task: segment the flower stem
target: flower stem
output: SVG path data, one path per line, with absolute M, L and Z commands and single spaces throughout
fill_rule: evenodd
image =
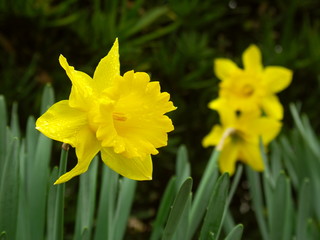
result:
M 64 213 L 64 202 L 65 184 L 63 183 L 58 185 L 57 186 L 57 190 L 55 206 L 54 221 L 54 227 L 53 225 L 54 230 L 54 234 L 53 239 L 55 240 L 59 240 L 63 239 L 63 233 Z M 69 145 L 64 143 L 63 143 L 61 152 L 60 161 L 59 172 L 59 176 L 60 176 L 66 172 L 67 159 L 68 155 Z
M 231 128 L 227 128 L 224 132 L 221 138 L 219 143 L 216 148 L 219 152 L 220 151 L 223 149 L 224 143 L 227 138 L 228 137 L 236 132 L 235 128 L 229 127 Z

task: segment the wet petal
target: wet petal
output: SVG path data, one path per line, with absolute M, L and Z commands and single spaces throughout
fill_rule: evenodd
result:
M 152 178 L 152 162 L 151 157 L 152 156 L 148 155 L 146 157 L 140 158 L 129 158 L 125 157 L 121 154 L 118 154 L 114 152 L 112 148 L 102 148 L 101 153 L 103 162 L 112 169 L 123 176 L 134 180 L 151 180 Z
M 37 119 L 36 125 L 36 129 L 38 130 L 48 137 L 55 140 L 62 142 L 67 143 L 75 147 L 77 142 L 77 137 L 80 131 L 83 127 L 87 125 L 87 118 L 86 113 L 80 110 L 73 108 L 69 107 L 69 100 L 64 100 L 55 104 L 48 109 L 42 116 Z
M 90 164 L 94 157 L 99 151 L 101 146 L 99 142 L 96 138 L 95 135 L 89 127 L 84 127 L 78 132 L 75 145 L 76 149 L 76 153 L 78 161 L 77 165 L 70 171 L 61 176 L 54 184 L 59 184 L 67 181 L 74 177 L 83 173 L 86 172 Z
M 222 81 L 230 77 L 235 72 L 239 70 L 238 66 L 232 61 L 228 59 L 223 58 L 219 58 L 215 60 L 214 61 L 214 71 L 216 76 Z
M 72 83 L 72 87 L 69 99 L 69 105 L 74 108 L 83 109 L 81 110 L 86 110 L 90 109 L 92 101 L 93 93 L 93 80 L 86 74 L 80 71 L 76 71 L 71 65 L 70 67 L 66 59 L 63 55 L 60 55 L 59 60 L 61 66 L 63 67 Z
M 267 88 L 268 88 L 271 93 L 276 93 L 281 91 L 289 86 L 292 80 L 292 75 L 293 75 L 292 71 L 284 67 L 270 66 L 271 67 L 266 67 L 263 73 L 263 82 Z
M 99 93 L 101 92 L 108 87 L 112 86 L 116 77 L 120 75 L 120 69 L 119 54 L 118 39 L 116 39 L 111 49 L 107 55 L 100 61 L 94 73 L 94 78 L 93 76 L 95 86 L 94 89 Z
M 263 111 L 267 114 L 267 116 L 280 120 L 283 118 L 283 107 L 280 102 L 277 96 L 273 95 L 271 95 L 262 99 L 262 107 Z
M 262 63 L 261 57 L 261 53 L 259 49 L 256 45 L 250 45 L 244 52 L 242 56 L 242 59 L 244 66 L 245 71 L 248 71 L 257 73 L 261 72 L 263 68 Z

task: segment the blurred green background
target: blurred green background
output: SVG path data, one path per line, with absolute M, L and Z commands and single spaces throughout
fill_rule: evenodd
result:
M 57 100 L 67 99 L 71 85 L 63 69 L 59 66 L 58 59 L 59 54 L 63 54 L 72 66 L 92 76 L 95 68 L 100 59 L 107 54 L 115 38 L 119 37 L 121 74 L 132 69 L 149 73 L 153 81 L 160 81 L 163 91 L 170 92 L 173 103 L 179 108 L 170 114 L 175 126 L 175 131 L 169 134 L 169 145 L 161 150 L 159 155 L 154 157 L 154 181 L 139 183 L 133 213 L 139 220 L 130 231 L 132 235 L 140 236 L 147 235 L 165 184 L 174 171 L 176 150 L 180 144 L 185 144 L 189 151 L 195 185 L 212 150 L 201 147 L 201 140 L 218 121 L 217 114 L 207 108 L 208 102 L 217 97 L 218 81 L 213 72 L 213 59 L 217 57 L 231 58 L 241 66 L 241 53 L 252 43 L 257 44 L 262 52 L 264 65 L 280 65 L 292 69 L 294 73 L 293 81 L 290 87 L 280 94 L 280 98 L 285 108 L 284 131 L 291 128 L 292 122 L 288 109 L 289 102 L 301 102 L 302 109 L 309 117 L 314 129 L 320 130 L 319 112 L 320 82 L 320 2 L 316 0 L 285 0 L 263 1 L 245 0 L 241 1 L 193 0 L 144 1 L 112 0 L 59 0 L 0 0 L 0 94 L 4 94 L 10 109 L 14 101 L 18 102 L 21 128 L 25 128 L 27 118 L 30 114 L 38 117 L 42 90 L 45 84 L 51 84 L 55 90 Z M 72 194 L 77 191 L 77 179 L 67 184 L 67 211 L 73 216 L 74 207 Z M 241 199 L 233 204 L 234 208 L 239 208 L 240 201 L 246 201 L 247 186 L 244 181 L 238 194 Z M 250 236 L 250 230 L 246 229 L 246 225 L 250 218 L 242 217 L 240 221 L 245 224 L 245 235 Z M 55 144 L 57 151 L 52 154 L 59 160 L 59 144 Z M 75 165 L 76 160 L 71 156 L 68 169 Z M 72 233 L 72 217 L 70 217 L 70 232 Z M 52 165 L 58 164 L 56 160 Z

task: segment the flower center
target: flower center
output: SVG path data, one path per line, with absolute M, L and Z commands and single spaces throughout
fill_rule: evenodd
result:
M 250 97 L 252 94 L 253 96 L 254 90 L 253 86 L 249 84 L 245 84 L 242 88 L 241 90 L 242 90 L 241 92 L 244 97 Z
M 127 118 L 124 113 L 118 112 L 113 112 L 112 115 L 113 119 L 117 121 L 126 121 L 127 119 Z

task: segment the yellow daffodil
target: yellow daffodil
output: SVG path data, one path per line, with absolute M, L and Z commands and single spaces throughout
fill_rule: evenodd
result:
M 205 147 L 218 145 L 217 149 L 221 151 L 219 162 L 219 167 L 222 172 L 228 172 L 232 175 L 235 170 L 236 161 L 239 160 L 247 164 L 257 171 L 263 171 L 264 166 L 259 147 L 259 140 L 261 136 L 263 143 L 266 147 L 269 142 L 277 136 L 281 128 L 281 122 L 275 119 L 268 117 L 261 117 L 259 111 L 244 112 L 242 113 L 233 111 L 233 108 L 222 107 L 218 107 L 218 111 L 220 116 L 221 125 L 215 125 L 212 130 L 203 140 L 203 146 Z M 228 104 L 224 103 L 222 105 L 226 106 Z
M 209 108 L 216 109 L 220 107 L 218 106 L 225 102 L 234 109 L 246 112 L 247 111 L 257 111 L 258 109 L 262 110 L 264 114 L 277 119 L 283 119 L 283 108 L 275 94 L 286 88 L 291 83 L 292 77 L 292 71 L 286 68 L 278 66 L 273 66 L 263 67 L 262 63 L 260 51 L 256 45 L 251 45 L 243 53 L 242 58 L 244 69 L 239 68 L 234 62 L 228 59 L 219 58 L 214 61 L 214 70 L 216 75 L 221 81 L 220 85 L 219 98 L 213 101 L 209 104 Z
M 163 114 L 176 109 L 171 101 L 169 101 L 170 95 L 165 92 L 160 92 L 159 82 L 151 82 L 148 73 L 130 71 L 121 76 L 118 49 L 118 41 L 116 40 L 108 55 L 102 59 L 95 70 L 93 78 L 82 72 L 75 70 L 61 54 L 59 61 L 72 83 L 72 89 L 68 100 L 64 100 L 54 104 L 36 121 L 36 128 L 49 138 L 69 144 L 75 148 L 78 162 L 74 168 L 60 177 L 54 184 L 63 183 L 76 176 L 87 171 L 90 163 L 96 154 L 100 151 L 103 162 L 115 171 L 126 177 L 137 180 L 152 180 L 152 165 L 151 154 L 158 154 L 157 148 L 167 145 L 167 133 L 174 129 L 171 120 Z

